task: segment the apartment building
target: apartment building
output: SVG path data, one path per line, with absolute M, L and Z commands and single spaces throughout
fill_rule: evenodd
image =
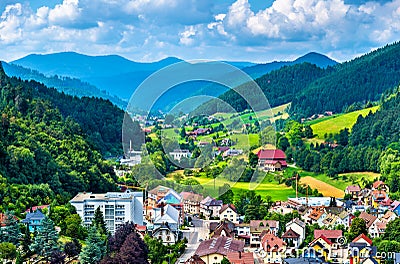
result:
M 70 202 L 76 209 L 77 213 L 81 218 L 84 225 L 89 226 L 94 218 L 95 209 L 99 208 L 102 212 L 109 232 L 113 233 L 126 222 L 132 222 L 139 225 L 143 225 L 143 196 L 142 192 L 132 192 L 128 190 L 125 192 L 109 192 L 101 194 L 94 194 L 90 192 L 78 193 Z

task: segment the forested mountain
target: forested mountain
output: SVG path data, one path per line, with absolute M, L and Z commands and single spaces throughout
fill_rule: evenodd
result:
M 9 76 L 14 76 L 23 80 L 34 80 L 40 82 L 44 84 L 48 87 L 54 87 L 59 91 L 73 96 L 84 97 L 82 96 L 103 98 L 109 100 L 118 106 L 123 109 L 126 107 L 127 103 L 116 96 L 109 95 L 106 91 L 102 91 L 93 85 L 75 78 L 58 76 L 59 75 L 47 76 L 37 71 L 14 64 L 10 64 L 3 62 L 2 63 L 5 73 Z
M 171 57 L 152 63 L 144 63 L 131 61 L 120 56 L 115 55 L 101 56 L 89 56 L 72 52 L 63 52 L 61 53 L 50 54 L 44 55 L 32 54 L 12 62 L 14 64 L 35 70 L 47 76 L 66 76 L 79 79 L 85 82 L 87 82 L 108 93 L 117 96 L 123 100 L 128 101 L 133 92 L 140 83 L 152 73 L 166 66 L 182 61 L 180 59 Z
M 306 63 L 302 63 L 291 66 L 285 66 L 278 70 L 275 70 L 255 80 L 255 81 L 260 87 L 266 96 L 271 106 L 275 106 L 290 102 L 306 87 L 315 80 L 327 74 L 332 68 L 325 69 L 320 68 L 314 64 Z M 199 107 L 196 111 L 203 114 L 216 112 L 224 110 L 223 106 L 223 102 L 228 102 L 235 109 L 240 112 L 248 108 L 247 102 L 237 93 L 232 90 L 230 90 L 218 97 L 223 101 L 222 103 L 219 99 L 212 100 Z M 247 83 L 238 87 L 245 95 L 249 84 Z
M 284 103 L 292 102 L 290 110 L 292 117 L 298 119 L 327 111 L 332 111 L 337 113 L 345 110 L 351 105 L 355 103 L 360 103 L 364 104 L 370 101 L 378 101 L 383 93 L 396 87 L 400 82 L 400 43 L 394 43 L 355 59 L 344 63 L 322 68 L 305 63 L 282 67 L 278 70 L 273 71 L 255 80 L 266 96 L 272 106 L 276 106 Z M 231 105 L 238 111 L 242 111 L 248 108 L 247 103 L 232 91 L 228 91 L 218 97 Z M 201 110 L 208 109 L 216 109 L 218 105 L 217 100 L 212 100 L 200 108 Z M 239 86 L 239 89 L 246 89 L 246 84 Z M 309 54 L 308 56 L 312 57 L 316 54 Z
M 54 87 L 69 94 L 81 96 L 95 96 L 109 99 L 117 105 L 124 106 L 140 83 L 156 71 L 166 66 L 183 61 L 179 59 L 171 57 L 157 62 L 149 63 L 143 63 L 131 61 L 119 56 L 88 56 L 71 52 L 64 52 L 55 54 L 41 55 L 33 54 L 12 62 L 9 66 L 15 66 L 19 65 L 31 69 L 31 72 L 14 71 L 12 75 L 24 79 L 33 79 Z M 214 86 L 208 83 L 190 82 L 185 85 L 171 90 L 167 93 L 155 104 L 155 108 L 165 111 L 169 111 L 176 103 L 188 98 L 200 95 L 218 96 L 227 91 L 227 88 Z M 249 62 L 224 61 L 227 63 L 241 69 L 254 78 L 258 77 L 287 65 L 293 65 L 307 62 L 322 67 L 336 64 L 336 62 L 323 55 L 316 53 L 309 53 L 293 61 L 289 61 L 275 62 L 257 65 Z M 85 87 L 80 83 L 76 83 L 72 89 L 69 85 L 74 78 L 78 78 L 84 83 L 88 83 L 94 87 Z M 60 83 L 58 79 L 68 81 L 68 84 Z M 93 90 L 95 86 L 100 92 Z M 148 98 L 143 98 L 144 102 Z M 140 108 L 141 104 L 136 107 Z M 56 74 L 58 78 L 54 77 Z
M 3 209 L 16 209 L 20 210 L 36 204 L 49 203 L 58 194 L 59 200 L 68 199 L 79 191 L 88 191 L 103 192 L 115 189 L 116 178 L 112 166 L 103 161 L 101 154 L 95 150 L 87 138 L 82 127 L 73 118 L 62 113 L 62 111 L 78 112 L 87 110 L 86 114 L 89 115 L 90 109 L 94 105 L 90 98 L 82 99 L 80 104 L 83 109 L 78 109 L 80 99 L 58 93 L 53 89 L 49 89 L 35 82 L 23 82 L 17 79 L 11 79 L 6 76 L 1 67 L 0 72 L 0 109 L 2 113 L 0 127 L 0 198 Z M 62 106 L 63 103 L 68 104 L 68 109 L 60 110 L 55 105 Z
M 244 68 L 243 71 L 250 75 L 253 78 L 258 78 L 265 74 L 266 74 L 274 70 L 278 70 L 284 66 L 289 66 L 299 64 L 306 62 L 310 63 L 322 68 L 325 68 L 329 66 L 333 66 L 337 64 L 337 62 L 322 54 L 314 52 L 310 52 L 300 57 L 293 61 L 275 61 L 270 63 L 260 64 Z
M 48 88 L 44 85 L 35 81 L 22 81 L 14 77 L 15 78 L 7 78 L 7 81 L 14 86 L 24 91 L 29 92 L 29 96 L 37 97 L 50 102 L 53 107 L 58 109 L 64 119 L 69 118 L 78 123 L 82 133 L 87 134 L 87 139 L 93 147 L 97 149 L 104 155 L 116 155 L 122 153 L 121 138 L 121 131 L 124 112 L 119 108 L 107 100 L 99 98 L 95 98 L 71 96 L 59 92 L 53 88 Z M 3 70 L 1 70 L 3 75 Z
M 343 130 L 332 138 L 326 140 L 332 142 L 333 139 L 338 146 L 332 149 L 329 144 L 313 145 L 309 148 L 302 144 L 299 144 L 286 152 L 295 159 L 297 165 L 307 170 L 317 172 L 324 172 L 333 177 L 337 177 L 338 173 L 366 171 L 380 172 L 382 175 L 380 179 L 385 180 L 390 184 L 392 194 L 400 190 L 400 88 L 396 88 L 393 93 L 386 94 L 384 101 L 377 112 L 369 114 L 364 118 L 360 115 L 351 132 L 347 129 Z M 400 192 L 395 196 L 400 198 Z
M 304 117 L 309 116 L 315 113 L 322 113 L 326 111 L 341 112 L 350 105 L 356 102 L 378 101 L 382 93 L 397 86 L 400 82 L 400 43 L 394 43 L 355 59 L 335 66 L 333 71 L 330 72 L 322 78 L 316 80 L 305 89 L 292 102 L 291 113 Z

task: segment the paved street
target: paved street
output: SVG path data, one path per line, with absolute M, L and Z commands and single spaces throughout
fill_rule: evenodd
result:
M 187 247 L 183 255 L 179 258 L 178 259 L 176 263 L 182 263 L 181 260 L 187 261 L 186 260 L 191 257 L 198 247 L 200 243 L 199 239 L 205 240 L 207 237 L 208 233 L 208 229 L 207 225 L 203 220 L 199 219 L 193 219 L 192 222 L 194 226 L 189 228 L 191 229 L 187 230 L 183 230 L 183 236 L 187 238 L 188 242 Z

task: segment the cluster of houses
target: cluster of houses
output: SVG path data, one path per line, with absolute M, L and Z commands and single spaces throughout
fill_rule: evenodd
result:
M 299 217 L 285 224 L 275 220 L 252 220 L 248 223 L 243 222 L 243 216 L 239 215 L 233 204 L 225 204 L 220 200 L 190 192 L 177 192 L 171 188 L 160 185 L 147 192 L 147 198 L 140 192 L 127 191 L 123 192 L 110 192 L 102 194 L 79 193 L 70 202 L 82 219 L 84 225 L 91 225 L 97 207 L 102 211 L 108 230 L 113 233 L 125 222 L 134 222 L 139 233 L 152 235 L 167 245 L 172 244 L 182 237 L 182 228 L 189 216 L 203 217 L 207 234 L 204 241 L 197 241 L 198 245 L 194 252 L 189 258 L 185 259 L 185 263 L 206 264 L 220 263 L 225 257 L 233 264 L 276 263 L 306 263 L 310 261 L 318 263 L 329 263 L 370 264 L 379 263 L 382 259 L 371 239 L 384 235 L 388 223 L 397 218 L 400 213 L 400 201 L 393 201 L 388 197 L 389 187 L 383 181 L 375 181 L 370 188 L 361 188 L 357 185 L 348 186 L 345 191 L 347 199 L 337 199 L 329 197 L 312 197 L 290 198 L 286 201 L 277 202 L 269 210 L 282 214 L 298 211 Z M 364 219 L 369 234 L 362 234 L 351 241 L 347 241 L 341 229 L 350 227 L 355 216 Z M 51 210 L 43 206 L 39 208 L 30 208 L 22 222 L 27 224 L 32 232 L 39 227 L 45 216 L 41 210 Z M 317 223 L 320 228 L 314 230 L 311 239 L 306 227 Z M 261 152 L 260 156 L 266 158 L 261 164 L 267 163 L 270 152 Z
M 392 201 L 386 197 L 389 191 L 387 184 L 381 181 L 377 181 L 372 184 L 372 189 L 362 189 L 358 186 L 348 186 L 345 191 L 350 199 L 341 201 L 328 197 L 291 198 L 284 202 L 278 202 L 270 209 L 284 215 L 295 210 L 299 213 L 299 218 L 294 219 L 283 226 L 276 220 L 252 220 L 248 223 L 242 223 L 233 205 L 224 205 L 225 210 L 229 209 L 230 215 L 223 213 L 219 214 L 220 221 L 209 223 L 209 238 L 201 243 L 193 255 L 186 263 L 195 263 L 199 264 L 220 263 L 225 256 L 231 263 L 249 264 L 258 263 L 330 263 L 369 264 L 380 263 L 384 260 L 393 259 L 390 261 L 400 260 L 400 254 L 393 252 L 378 252 L 371 239 L 381 236 L 385 232 L 387 224 L 397 218 L 400 212 L 400 201 Z M 350 228 L 352 221 L 357 216 L 365 221 L 369 234 L 362 234 L 348 242 L 339 227 Z M 313 231 L 311 242 L 308 234 L 308 239 L 306 243 L 306 235 L 307 225 L 318 224 L 320 228 Z

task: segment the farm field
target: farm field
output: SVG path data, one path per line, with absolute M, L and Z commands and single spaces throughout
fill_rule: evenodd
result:
M 318 139 L 324 139 L 324 135 L 330 133 L 334 134 L 339 133 L 341 129 L 347 128 L 351 129 L 357 120 L 358 116 L 361 115 L 365 117 L 370 111 L 375 112 L 378 110 L 379 106 L 369 108 L 344 114 L 335 115 L 305 123 L 310 124 L 312 129 L 313 129 L 314 133 Z
M 329 184 L 310 176 L 305 176 L 307 177 L 302 177 L 299 182 L 299 184 L 305 184 L 309 185 L 312 189 L 316 189 L 325 196 L 330 197 L 343 198 L 344 196 L 344 191 L 333 186 Z

